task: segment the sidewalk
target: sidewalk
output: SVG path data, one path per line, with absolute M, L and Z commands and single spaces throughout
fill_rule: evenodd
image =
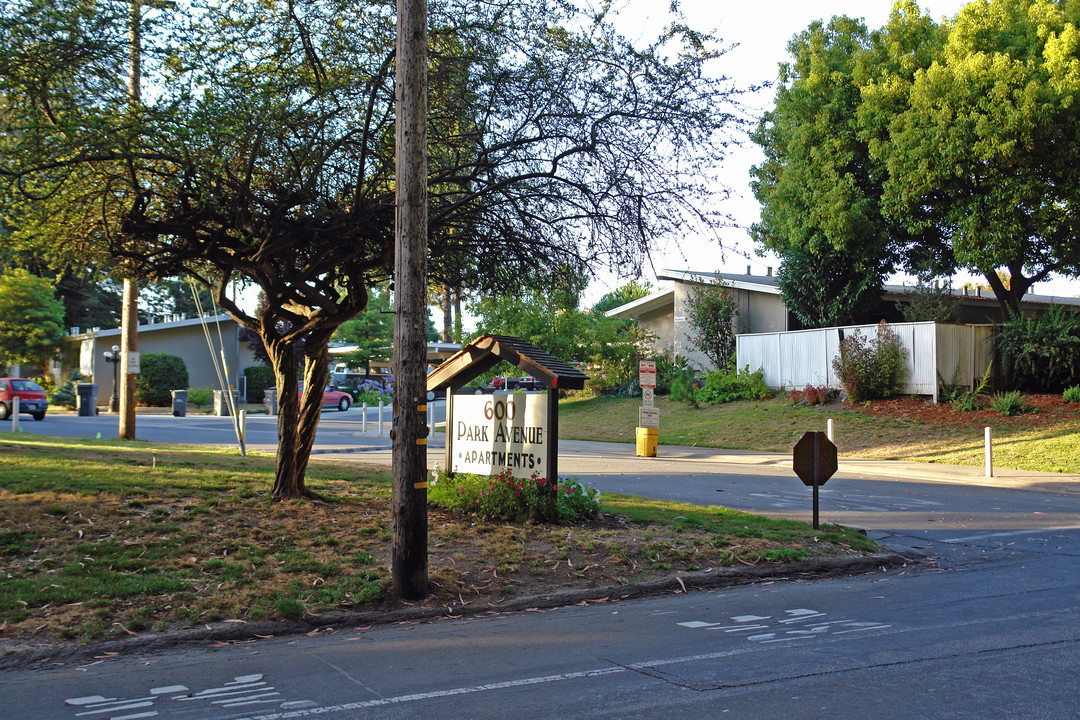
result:
M 693 471 L 692 464 L 729 465 L 735 471 L 793 475 L 791 454 L 685 446 L 659 446 L 654 458 L 636 457 L 636 444 L 590 441 L 560 440 L 560 475 L 568 475 L 586 471 L 597 464 L 605 464 L 607 471 L 666 474 Z M 993 477 L 986 477 L 985 467 L 846 457 L 840 456 L 836 477 L 858 478 L 863 477 L 890 478 L 930 482 L 1058 492 L 1080 493 L 1080 475 L 996 468 Z M 370 432 L 360 436 L 377 444 L 356 450 L 328 449 L 316 453 L 317 458 L 346 454 L 354 460 L 387 465 L 391 464 L 389 437 L 379 438 Z M 444 466 L 444 434 L 436 431 L 429 439 L 429 467 Z

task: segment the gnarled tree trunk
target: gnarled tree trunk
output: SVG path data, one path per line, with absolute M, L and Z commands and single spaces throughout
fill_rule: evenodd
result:
M 275 375 L 279 405 L 277 418 L 278 444 L 275 473 L 272 495 L 278 500 L 311 496 L 305 485 L 306 470 L 312 450 L 322 407 L 322 397 L 329 365 L 328 341 L 329 333 L 310 334 L 306 339 L 302 397 L 298 397 L 298 372 L 294 361 L 293 342 L 276 337 L 272 332 L 262 335 Z

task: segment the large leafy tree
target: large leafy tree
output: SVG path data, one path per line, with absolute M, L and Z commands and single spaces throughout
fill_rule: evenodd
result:
M 7 268 L 23 268 L 32 274 L 46 279 L 52 284 L 56 297 L 63 303 L 64 309 L 63 327 L 68 328 L 118 327 L 120 323 L 121 299 L 120 290 L 103 269 L 88 262 L 78 266 L 67 266 L 53 267 L 48 259 L 28 250 L 19 250 L 13 247 L 7 233 L 0 229 L 0 272 Z
M 49 361 L 58 354 L 61 340 L 64 333 L 64 308 L 62 302 L 55 297 L 51 283 L 20 268 L 12 268 L 0 275 L 0 366 L 19 364 L 31 364 L 40 368 L 48 377 Z
M 570 280 L 558 282 L 546 287 L 525 287 L 514 293 L 501 293 L 485 295 L 470 303 L 469 309 L 476 318 L 476 336 L 484 334 L 498 334 L 519 337 L 563 361 L 580 360 L 588 356 L 591 326 L 588 313 L 580 309 L 580 298 L 585 286 L 585 278 L 580 275 Z
M 871 36 L 861 21 L 836 16 L 827 24 L 815 22 L 787 45 L 793 61 L 781 66 L 781 82 L 777 90 L 774 109 L 765 114 L 752 138 L 764 151 L 765 161 L 752 169 L 752 189 L 761 204 L 761 218 L 751 232 L 762 248 L 774 251 L 782 257 L 780 288 L 786 303 L 806 326 L 814 327 L 847 320 L 881 290 L 885 276 L 895 268 L 896 230 L 882 213 L 880 202 L 882 176 L 860 135 L 856 112 L 860 102 L 861 64 L 871 46 Z
M 141 103 L 132 102 L 124 84 L 130 48 L 126 4 L 76 0 L 13 0 L 0 7 L 0 179 L 21 240 L 54 255 L 82 257 L 108 250 L 123 272 L 154 278 L 189 276 L 214 290 L 218 304 L 262 338 L 273 366 L 281 402 L 275 497 L 305 495 L 304 477 L 322 401 L 315 393 L 297 402 L 294 349 L 303 341 L 305 386 L 317 388 L 328 367 L 327 341 L 339 326 L 365 309 L 371 286 L 390 278 L 394 248 L 394 4 L 388 0 L 193 0 L 180 9 L 151 12 L 140 18 L 144 83 Z M 586 13 L 565 0 L 434 0 L 430 3 L 429 268 L 434 283 L 507 291 L 538 275 L 576 275 L 583 267 L 637 270 L 655 237 L 719 223 L 719 163 L 734 123 L 731 85 L 706 67 L 720 56 L 717 40 L 674 21 L 651 46 L 637 47 L 615 33 L 604 14 Z M 257 284 L 268 300 L 256 313 L 241 308 L 227 291 L 237 277 Z
M 890 213 L 907 221 L 914 232 L 935 231 L 951 239 L 951 249 L 959 265 L 983 274 L 1005 308 L 1015 312 L 1026 289 L 1052 273 L 1080 274 L 1080 147 L 1075 140 L 1080 134 L 1080 5 L 1057 0 L 988 0 L 966 4 L 948 29 L 947 41 L 930 66 L 916 71 L 910 80 L 887 72 L 866 87 L 867 127 L 885 128 L 870 146 L 874 157 L 889 168 L 882 199 Z M 1012 280 L 1006 287 L 997 270 L 1005 268 Z
M 891 78 L 881 97 L 883 110 L 889 103 L 894 113 L 904 106 L 907 89 L 916 73 L 929 66 L 943 43 L 943 30 L 920 12 L 914 1 L 897 2 L 885 28 L 871 33 L 860 21 L 836 16 L 829 23 L 814 22 L 788 44 L 793 61 L 782 66 L 774 109 L 765 114 L 753 137 L 763 150 L 766 160 L 754 169 L 752 187 L 761 204 L 761 219 L 751 231 L 761 247 L 780 254 L 779 285 L 786 304 L 806 328 L 848 323 L 879 300 L 885 278 L 900 267 L 924 277 L 953 271 L 951 247 L 938 227 L 909 222 L 916 209 L 904 216 L 889 214 L 883 200 L 883 186 L 888 180 L 888 167 L 872 152 L 882 134 L 881 117 L 865 113 L 864 89 L 874 78 Z

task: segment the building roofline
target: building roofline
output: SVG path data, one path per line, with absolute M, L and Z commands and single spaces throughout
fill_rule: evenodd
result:
M 770 294 L 779 295 L 780 291 L 776 276 L 770 275 L 756 275 L 729 273 L 707 272 L 701 272 L 686 270 L 668 270 L 660 270 L 657 274 L 658 280 L 671 280 L 675 281 L 702 284 L 720 279 L 727 285 L 737 289 L 750 290 Z
M 668 289 L 657 292 L 622 305 L 605 312 L 605 317 L 614 318 L 630 318 L 637 317 L 646 312 L 667 307 L 674 302 L 674 289 Z
M 1063 296 L 1044 295 L 1029 293 L 1021 296 L 1021 302 L 1025 304 L 1054 304 L 1076 306 L 1080 306 L 1080 298 Z M 966 293 L 962 291 L 953 290 L 949 294 L 952 299 L 971 302 L 978 304 L 995 304 L 999 302 L 995 293 L 987 290 L 977 290 Z M 886 285 L 883 289 L 883 296 L 891 296 L 896 299 L 909 294 L 914 290 L 916 286 L 906 285 Z
M 696 283 L 712 281 L 719 277 L 731 287 L 773 294 L 781 295 L 776 275 L 747 275 L 728 273 L 704 272 L 666 269 L 658 272 L 657 279 Z M 1034 294 L 1030 293 L 1021 297 L 1021 303 L 1054 304 L 1080 306 L 1080 298 L 1064 296 Z M 991 303 L 997 303 L 998 299 L 993 291 L 974 291 L 968 294 L 954 290 L 951 295 L 958 300 Z M 907 285 L 885 285 L 883 289 L 883 296 L 892 296 L 898 298 L 912 292 L 915 286 Z
M 228 313 L 200 318 L 187 318 L 163 322 L 140 323 L 135 331 L 142 333 L 193 326 L 200 323 L 204 320 L 209 323 L 224 322 L 236 322 Z M 73 339 L 80 340 L 98 337 L 119 336 L 122 328 L 95 328 L 90 330 L 67 334 L 64 339 Z

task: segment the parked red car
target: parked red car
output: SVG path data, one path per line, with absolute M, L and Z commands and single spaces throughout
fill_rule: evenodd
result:
M 0 421 L 10 418 L 13 406 L 12 397 L 19 396 L 20 413 L 29 413 L 37 422 L 44 419 L 48 405 L 47 397 L 43 388 L 35 382 L 19 378 L 0 378 Z
M 347 411 L 353 402 L 353 398 L 349 393 L 337 390 L 332 386 L 329 385 L 324 388 L 322 404 L 323 409 L 333 408 L 335 407 L 340 411 Z M 268 403 L 271 392 L 276 399 L 276 387 L 266 389 L 267 395 L 264 399 L 264 404 Z M 303 392 L 303 384 L 299 383 L 298 399 L 302 398 Z

